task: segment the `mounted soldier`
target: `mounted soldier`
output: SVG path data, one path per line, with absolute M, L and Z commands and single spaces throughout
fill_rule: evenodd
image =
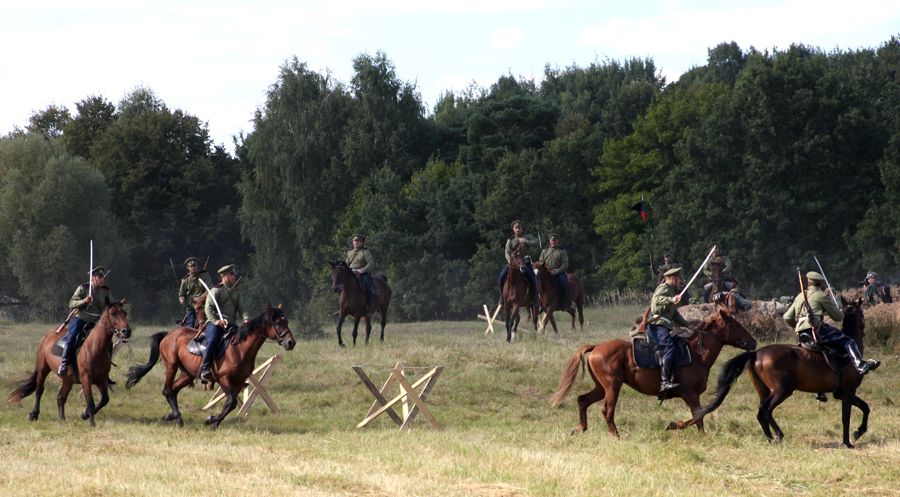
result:
M 203 382 L 209 383 L 214 381 L 210 366 L 211 360 L 215 355 L 226 332 L 235 327 L 235 321 L 239 318 L 243 318 L 243 326 L 247 325 L 249 319 L 248 315 L 241 310 L 239 290 L 235 286 L 237 279 L 235 271 L 235 265 L 231 264 L 220 268 L 217 272 L 220 276 L 220 283 L 209 290 L 205 305 L 205 312 L 207 316 L 204 331 L 206 339 L 206 348 L 204 352 L 200 369 L 200 377 Z
M 661 378 L 660 393 L 676 388 L 680 385 L 674 381 L 675 365 L 678 363 L 681 337 L 672 334 L 675 324 L 687 328 L 688 324 L 677 309 L 682 297 L 678 293 L 678 288 L 683 287 L 683 281 L 681 275 L 681 267 L 670 269 L 664 273 L 664 281 L 656 288 L 651 299 L 649 315 L 647 322 L 647 337 L 656 344 L 662 353 Z
M 566 250 L 561 245 L 560 237 L 556 234 L 550 234 L 548 239 L 550 246 L 542 251 L 539 260 L 550 272 L 557 286 L 560 296 L 558 303 L 559 310 L 568 310 L 572 307 L 569 289 L 569 284 L 567 273 L 569 262 Z
M 205 266 L 203 270 L 199 270 L 199 259 L 193 256 L 187 258 L 184 263 L 187 273 L 181 281 L 178 293 L 179 302 L 185 309 L 185 315 L 179 323 L 182 327 L 197 328 L 201 323 L 197 323 L 197 312 L 195 308 L 196 302 L 205 296 L 206 291 L 200 280 L 204 278 L 202 274 L 205 273 Z
M 524 233 L 524 224 L 521 220 L 516 220 L 511 223 L 513 234 L 509 236 L 505 246 L 505 258 L 507 263 L 503 268 L 499 276 L 499 284 L 501 291 L 501 301 L 504 283 L 508 275 L 511 261 L 514 252 L 521 247 L 527 250 L 527 247 L 540 247 L 540 243 L 538 239 L 532 235 Z M 536 279 L 531 262 L 531 256 L 525 255 L 525 269 L 523 273 L 530 287 L 532 298 L 532 304 L 537 312 L 540 306 Z
M 113 301 L 111 291 L 104 283 L 107 272 L 103 266 L 96 266 L 90 272 L 90 282 L 78 286 L 70 300 L 68 306 L 73 310 L 74 314 L 69 321 L 66 336 L 66 344 L 64 348 L 58 373 L 61 377 L 67 373 L 69 365 L 74 363 L 78 337 L 83 334 L 87 334 L 100 318 L 109 303 Z
M 370 250 L 365 246 L 366 236 L 359 234 L 352 235 L 352 249 L 346 253 L 345 262 L 352 271 L 361 282 L 366 294 L 367 315 L 372 315 L 376 296 L 376 289 L 371 274 L 374 269 L 374 260 Z
M 891 303 L 892 299 L 889 286 L 882 283 L 876 272 L 870 271 L 863 282 L 866 303 L 871 306 L 880 303 Z
M 806 273 L 807 281 L 807 288 L 802 290 L 783 317 L 787 324 L 795 329 L 801 343 L 815 343 L 831 351 L 846 352 L 859 374 L 864 375 L 878 367 L 881 362 L 874 360 L 864 360 L 856 342 L 837 328 L 825 322 L 823 317 L 828 316 L 836 322 L 841 322 L 844 316 L 842 311 L 836 304 L 822 274 L 814 271 Z
M 671 269 L 682 268 L 683 264 L 674 260 L 670 253 L 665 253 L 663 257 L 663 263 L 658 266 L 657 271 L 659 278 L 658 285 L 663 283 L 665 279 L 664 274 Z M 687 305 L 690 301 L 690 292 L 686 291 L 679 304 L 679 306 Z M 677 289 L 681 291 L 682 287 Z
M 729 292 L 737 287 L 737 283 L 732 274 L 732 263 L 730 258 L 720 249 L 717 246 L 711 258 L 703 268 L 703 274 L 707 277 L 707 282 L 704 286 L 704 302 L 709 303 L 714 295 L 724 292 Z

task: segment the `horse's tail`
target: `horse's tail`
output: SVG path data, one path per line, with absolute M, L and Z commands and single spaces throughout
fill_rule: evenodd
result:
M 552 407 L 558 406 L 568 394 L 577 378 L 580 363 L 582 375 L 584 371 L 584 355 L 594 349 L 596 345 L 590 344 L 586 344 L 577 349 L 569 361 L 562 376 L 557 390 L 551 397 L 550 402 Z
M 712 402 L 708 405 L 701 408 L 693 417 L 688 426 L 692 425 L 702 420 L 706 415 L 719 407 L 722 403 L 737 379 L 752 360 L 756 359 L 756 351 L 749 351 L 738 355 L 727 362 L 723 367 L 717 380 L 717 389 Z
M 127 374 L 126 388 L 129 389 L 135 385 L 154 367 L 158 360 L 160 355 L 160 344 L 163 339 L 168 333 L 168 331 L 161 331 L 151 336 L 151 348 L 149 360 L 146 365 L 136 365 L 129 368 Z
M 37 384 L 37 369 L 35 369 L 30 376 L 20 382 L 17 388 L 12 391 L 7 398 L 7 401 L 11 403 L 16 403 L 35 392 Z

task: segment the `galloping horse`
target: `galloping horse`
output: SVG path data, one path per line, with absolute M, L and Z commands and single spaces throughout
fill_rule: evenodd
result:
M 626 384 L 642 394 L 655 396 L 659 393 L 661 379 L 659 370 L 638 368 L 635 362 L 631 342 L 616 339 L 593 345 L 585 345 L 576 350 L 563 373 L 558 389 L 551 398 L 552 406 L 559 405 L 569 392 L 578 375 L 579 363 L 584 370 L 584 354 L 590 353 L 587 360 L 589 373 L 596 385 L 594 389 L 578 397 L 580 424 L 572 433 L 587 431 L 587 409 L 591 404 L 606 399 L 602 410 L 610 434 L 619 437 L 615 421 L 615 410 L 622 383 Z M 677 369 L 676 377 L 680 385 L 668 398 L 681 397 L 694 414 L 700 410 L 699 395 L 705 391 L 710 370 L 724 345 L 732 345 L 749 351 L 756 347 L 756 341 L 740 323 L 725 311 L 720 309 L 715 311 L 702 321 L 696 335 L 689 340 L 689 348 L 694 361 Z M 684 426 L 688 421 L 669 424 L 669 428 Z M 697 427 L 703 432 L 702 422 Z
M 343 321 L 349 315 L 355 319 L 352 333 L 353 345 L 356 345 L 358 325 L 361 318 L 365 320 L 366 333 L 365 344 L 368 344 L 371 331 L 371 316 L 367 313 L 366 294 L 361 281 L 344 261 L 331 262 L 332 291 L 340 292 L 339 303 L 339 316 L 336 328 L 340 348 L 345 347 L 341 333 Z M 384 342 L 384 330 L 387 319 L 387 313 L 391 297 L 391 290 L 385 274 L 377 274 L 372 276 L 376 292 L 375 296 L 374 309 L 381 317 L 380 341 Z
M 94 416 L 109 402 L 108 385 L 112 354 L 112 336 L 126 342 L 132 334 L 126 318 L 128 314 L 123 307 L 125 300 L 117 302 L 107 302 L 107 306 L 96 325 L 91 329 L 77 353 L 75 368 L 70 368 L 67 374 L 61 376 L 62 382 L 57 399 L 60 420 L 65 420 L 65 404 L 73 384 L 80 383 L 84 392 L 86 407 L 81 416 L 85 420 L 89 420 L 91 427 L 95 426 Z M 60 337 L 54 329 L 43 336 L 38 349 L 35 369 L 29 377 L 21 382 L 18 387 L 9 394 L 8 401 L 16 403 L 32 393 L 35 393 L 35 406 L 28 416 L 29 420 L 34 421 L 38 419 L 40 411 L 40 403 L 48 373 L 58 370 L 61 359 L 52 354 L 53 347 Z M 92 393 L 92 385 L 97 385 L 101 396 L 99 403 L 95 406 Z
M 560 296 L 555 279 L 543 263 L 538 262 L 533 265 L 536 270 L 540 292 L 541 306 L 545 313 L 544 317 L 541 321 L 539 326 L 542 334 L 549 319 L 554 331 L 558 335 L 558 331 L 553 312 L 559 309 L 569 313 L 572 318 L 572 329 L 575 329 L 576 311 L 579 319 L 579 328 L 583 331 L 584 315 L 583 317 L 584 294 L 580 279 L 573 273 L 567 273 L 570 302 L 560 302 Z M 570 303 L 575 303 L 575 309 L 571 308 Z
M 859 408 L 863 415 L 861 424 L 853 434 L 854 441 L 866 432 L 870 409 L 867 403 L 855 394 L 863 378 L 851 365 L 836 372 L 831 369 L 820 352 L 813 352 L 800 346 L 783 344 L 772 344 L 758 350 L 742 353 L 724 364 L 717 381 L 717 390 L 712 403 L 695 412 L 693 419 L 684 426 L 702 422 L 704 416 L 719 407 L 742 372 L 746 369 L 760 400 L 757 419 L 766 437 L 770 440 L 780 441 L 785 436 L 773 417 L 773 411 L 796 390 L 815 393 L 833 391 L 834 397 L 842 401 L 843 444 L 851 449 L 850 430 L 851 405 Z M 861 298 L 846 307 L 842 327 L 843 332 L 856 341 L 861 352 L 863 351 L 864 321 Z
M 522 272 L 529 270 L 526 264 L 522 245 L 520 244 L 512 254 L 509 264 L 509 270 L 502 289 L 502 295 L 507 336 L 506 341 L 510 343 L 517 330 L 520 319 L 519 312 L 522 307 L 530 308 L 533 325 L 537 330 L 538 311 L 532 307 L 532 295 L 528 281 Z
M 292 350 L 296 343 L 281 306 L 275 307 L 268 305 L 262 314 L 246 324 L 246 336 L 242 337 L 243 331 L 235 335 L 222 356 L 213 361 L 214 376 L 227 398 L 220 415 L 210 415 L 204 422 L 216 428 L 237 405 L 237 396 L 254 370 L 257 353 L 267 339 L 274 340 L 286 350 Z M 128 369 L 126 388 L 131 388 L 152 369 L 161 356 L 166 368 L 163 394 L 171 408 L 171 412 L 162 418 L 167 421 L 176 421 L 179 426 L 183 426 L 183 420 L 178 405 L 177 396 L 180 390 L 192 384 L 199 375 L 201 356 L 188 352 L 188 344 L 194 339 L 197 330 L 185 327 L 180 327 L 170 332 L 164 331 L 154 334 L 151 338 L 150 360 L 144 365 L 135 365 Z M 175 376 L 180 370 L 180 374 L 176 381 Z

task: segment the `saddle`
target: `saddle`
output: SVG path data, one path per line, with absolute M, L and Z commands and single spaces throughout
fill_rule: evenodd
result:
M 200 334 L 199 336 L 189 342 L 187 346 L 188 353 L 202 357 L 207 348 L 205 334 Z M 223 337 L 218 347 L 218 350 L 213 351 L 212 357 L 215 359 L 220 359 L 224 354 L 224 353 L 230 341 L 231 329 L 230 327 Z
M 633 357 L 637 366 L 643 369 L 661 369 L 661 352 L 655 343 L 648 339 L 646 335 L 642 333 L 632 337 L 632 346 Z M 679 360 L 675 366 L 678 367 L 689 365 L 692 361 L 690 350 L 687 341 L 683 340 L 675 340 L 675 345 L 679 350 Z
M 87 336 L 96 324 L 94 323 L 90 323 L 85 326 L 84 330 L 75 337 L 75 349 L 73 353 L 76 354 L 83 344 Z M 56 357 L 62 357 L 66 343 L 65 338 L 66 338 L 65 334 L 61 334 L 52 347 L 51 354 Z
M 815 343 L 810 335 L 806 333 L 801 333 L 799 342 L 799 346 L 811 352 L 821 354 L 826 364 L 833 372 L 838 373 L 851 365 L 851 359 L 843 348 L 838 346 L 830 347 L 829 343 L 821 344 Z

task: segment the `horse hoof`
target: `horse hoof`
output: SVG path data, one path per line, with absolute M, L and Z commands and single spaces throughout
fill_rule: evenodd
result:
M 38 413 L 34 412 L 30 412 L 27 419 L 30 421 L 36 421 L 38 418 Z
M 571 430 L 570 435 L 571 436 L 579 435 L 579 434 L 583 433 L 584 429 L 583 431 L 580 427 L 578 427 Z
M 82 412 L 81 417 L 82 420 L 87 420 L 90 416 L 89 412 L 85 410 L 85 411 Z
M 215 423 L 215 421 L 214 416 L 210 416 L 204 421 L 205 425 L 210 425 L 214 423 Z
M 172 421 L 177 419 L 178 417 L 172 413 L 165 414 L 162 418 L 163 421 Z
M 676 430 L 678 429 L 678 425 L 677 423 L 673 421 L 674 422 L 670 422 L 666 428 L 667 431 L 672 430 Z
M 855 448 L 853 444 L 848 441 L 846 441 L 843 443 L 846 448 L 851 449 Z
M 855 441 L 859 439 L 865 432 L 863 431 L 854 431 L 852 435 L 852 439 Z
M 339 347 L 342 348 L 346 348 L 346 345 L 343 343 L 339 343 Z

